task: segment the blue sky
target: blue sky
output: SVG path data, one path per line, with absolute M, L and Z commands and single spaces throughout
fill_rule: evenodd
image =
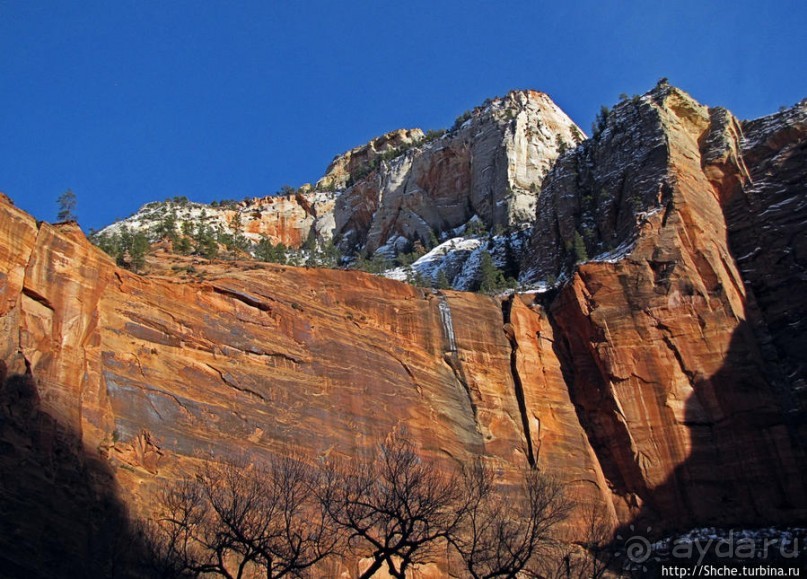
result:
M 546 91 L 587 133 L 600 104 L 613 104 L 621 93 L 643 93 L 664 76 L 705 104 L 726 106 L 741 118 L 756 118 L 807 97 L 806 43 L 807 9 L 804 2 L 689 1 L 651 2 L 604 0 L 586 2 L 494 1 L 227 1 L 85 0 L 81 2 L 0 0 L 0 190 L 39 219 L 55 220 L 57 196 L 70 187 L 78 195 L 78 219 L 86 231 L 133 213 L 143 203 L 181 194 L 200 201 L 271 194 L 285 184 L 296 186 L 319 178 L 334 155 L 387 131 L 402 127 L 442 128 L 465 110 L 516 87 Z

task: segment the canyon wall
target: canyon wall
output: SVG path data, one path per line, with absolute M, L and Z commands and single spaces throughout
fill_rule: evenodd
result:
M 30 382 L 36 394 L 36 416 L 59 426 L 56 440 L 83 448 L 74 470 L 113 489 L 128 512 L 146 514 L 153 510 L 158 490 L 207 461 L 243 455 L 300 454 L 310 459 L 368 454 L 390 433 L 406 427 L 425 456 L 457 466 L 480 456 L 507 480 L 532 464 L 559 477 L 577 498 L 609 504 L 611 496 L 596 457 L 579 422 L 553 348 L 552 329 L 544 313 L 515 298 L 506 304 L 507 323 L 499 299 L 479 294 L 435 292 L 358 272 L 296 268 L 257 264 L 212 264 L 200 268 L 196 282 L 141 277 L 116 267 L 107 256 L 86 241 L 76 226 L 39 224 L 3 199 L 0 205 L 3 227 L 0 253 L 4 266 L 4 374 Z M 25 550 L 13 549 L 14 533 L 0 537 L 7 557 L 18 565 L 41 559 L 31 555 L 49 547 L 37 534 Z M 58 534 L 70 534 L 69 521 L 44 517 Z M 15 467 L 40 469 L 40 461 L 30 463 Z M 14 433 L 7 432 L 6 444 L 14 444 Z
M 688 524 L 745 522 L 757 524 L 794 514 L 793 505 L 805 505 L 803 441 L 791 417 L 798 409 L 776 372 L 781 362 L 764 353 L 769 327 L 760 319 L 753 285 L 747 285 L 731 250 L 729 209 L 756 187 L 743 152 L 742 126 L 726 110 L 704 108 L 678 89 L 662 84 L 646 95 L 622 102 L 611 112 L 598 135 L 561 159 L 544 184 L 532 240 L 523 269 L 527 279 L 560 278 L 556 299 L 546 301 L 570 369 L 568 385 L 581 420 L 616 495 L 631 512 L 638 507 L 649 520 L 672 519 Z M 764 216 L 780 200 L 768 199 L 757 210 Z M 783 197 L 800 199 L 804 189 L 792 187 Z
M 544 179 L 542 167 L 506 169 L 525 185 L 542 178 L 533 234 L 522 268 L 525 281 L 540 282 L 545 291 L 499 296 L 430 290 L 354 271 L 299 268 L 250 262 L 195 262 L 192 276 L 170 276 L 171 255 L 158 254 L 164 276 L 139 276 L 118 267 L 73 225 L 40 223 L 0 198 L 0 353 L 3 388 L 0 429 L 4 531 L 0 535 L 4 564 L 46 577 L 49 564 L 88 573 L 85 561 L 108 560 L 94 538 L 117 519 L 153 511 L 158 489 L 208 461 L 247 454 L 255 457 L 294 453 L 310 459 L 365 455 L 390 433 L 406 427 L 424 457 L 458 466 L 479 456 L 509 481 L 524 467 L 535 467 L 558 478 L 577 501 L 602 505 L 614 523 L 646 522 L 659 531 L 711 524 L 790 524 L 807 518 L 803 420 L 803 315 L 804 105 L 760 121 L 740 123 L 724 110 L 704 107 L 679 90 L 662 84 L 646 95 L 620 103 L 594 137 L 562 155 Z M 457 184 L 444 186 L 481 216 L 519 207 L 477 199 Z M 380 203 L 362 230 L 378 244 L 405 221 L 384 219 Z M 46 521 L 56 535 L 40 532 L 37 520 Z M 81 512 L 93 513 L 77 528 L 74 522 Z M 398 162 L 417 163 L 418 151 Z M 421 218 L 434 209 L 426 202 Z
M 476 216 L 489 229 L 527 226 L 532 220 L 542 182 L 561 151 L 580 142 L 585 136 L 565 113 L 545 94 L 535 91 L 514 91 L 503 97 L 492 100 L 468 113 L 467 118 L 441 137 L 407 150 L 387 163 L 381 164 L 338 197 L 334 212 L 335 222 L 334 234 L 344 247 L 363 247 L 369 253 L 398 239 L 428 241 L 430 237 L 463 225 Z

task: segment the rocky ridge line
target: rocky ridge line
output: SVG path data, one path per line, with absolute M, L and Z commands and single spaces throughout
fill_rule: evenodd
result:
M 522 269 L 530 282 L 556 280 L 552 291 L 502 298 L 453 292 L 435 292 L 356 272 L 242 263 L 200 262 L 197 278 L 183 282 L 139 276 L 118 268 L 70 225 L 38 224 L 3 198 L 0 243 L 0 325 L 4 376 L 27 376 L 34 382 L 40 410 L 62 425 L 39 438 L 77 436 L 100 480 L 107 476 L 132 511 L 150 513 L 157 489 L 208 460 L 247 451 L 258 457 L 297 451 L 310 458 L 361 454 L 391 431 L 406 425 L 424 456 L 454 463 L 481 457 L 507 477 L 529 463 L 559 477 L 576 498 L 603 506 L 615 523 L 646 522 L 664 530 L 702 525 L 795 523 L 807 517 L 803 434 L 799 429 L 800 357 L 788 344 L 804 337 L 793 314 L 804 311 L 803 293 L 790 292 L 783 302 L 778 284 L 797 289 L 802 284 L 804 105 L 759 121 L 740 123 L 725 110 L 704 107 L 678 89 L 662 84 L 648 94 L 618 105 L 595 137 L 563 155 L 544 181 L 534 230 Z M 33 535 L 23 548 L 7 544 L 3 550 L 21 566 L 38 539 Z M 14 445 L 16 432 L 0 429 L 4 443 Z M 70 533 L 63 519 L 54 514 L 54 528 Z M 755 235 L 768 236 L 770 243 L 756 243 Z

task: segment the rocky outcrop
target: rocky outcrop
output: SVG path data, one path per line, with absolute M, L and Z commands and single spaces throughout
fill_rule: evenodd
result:
M 804 355 L 807 347 L 807 301 L 798 298 L 807 294 L 807 237 L 804 233 L 807 217 L 807 101 L 803 101 L 790 109 L 755 121 L 743 123 L 742 155 L 750 174 L 747 186 L 739 193 L 725 200 L 729 245 L 737 260 L 737 266 L 762 316 L 753 326 L 760 337 L 767 360 L 779 370 L 777 378 L 791 389 L 793 409 L 799 412 L 793 418 L 794 422 L 804 425 L 807 408 L 807 366 Z M 807 440 L 807 431 L 801 435 Z
M 400 129 L 373 139 L 367 143 L 335 157 L 327 169 L 324 176 L 318 180 L 315 186 L 316 190 L 342 190 L 348 187 L 359 175 L 368 174 L 378 161 L 386 155 L 393 155 L 397 152 L 405 150 L 420 143 L 424 138 L 424 134 L 421 129 Z
M 677 89 L 661 84 L 652 93 L 617 105 L 600 134 L 561 159 L 546 181 L 525 270 L 532 279 L 568 278 L 550 307 L 551 318 L 562 338 L 562 359 L 566 360 L 572 397 L 605 474 L 621 501 L 615 503 L 616 510 L 688 524 L 764 521 L 790 516 L 804 508 L 803 451 L 786 418 L 789 406 L 778 390 L 753 331 L 753 303 L 728 244 L 728 228 L 722 207 L 743 194 L 751 182 L 741 152 L 741 126 L 725 110 L 705 108 Z
M 572 497 L 602 506 L 614 523 L 646 521 L 658 531 L 705 524 L 790 524 L 807 518 L 803 434 L 799 429 L 801 380 L 802 292 L 804 105 L 767 119 L 741 125 L 726 110 L 706 108 L 664 83 L 648 94 L 618 104 L 596 136 L 562 155 L 546 177 L 551 157 L 559 153 L 558 131 L 574 140 L 574 125 L 546 121 L 551 105 L 541 93 L 514 93 L 484 106 L 445 137 L 411 148 L 349 187 L 336 202 L 334 227 L 371 248 L 477 217 L 489 224 L 516 224 L 524 211 L 536 209 L 534 230 L 522 268 L 526 282 L 544 281 L 550 291 L 503 297 L 425 289 L 353 271 L 298 268 L 249 262 L 213 262 L 161 253 L 149 257 L 162 276 L 142 277 L 117 267 L 72 224 L 41 224 L 0 198 L 0 446 L 0 495 L 5 506 L 0 551 L 7 568 L 46 573 L 25 563 L 49 548 L 48 540 L 22 516 L 28 509 L 67 539 L 60 549 L 99 562 L 75 573 L 100 574 L 112 546 L 91 544 L 108 521 L 153 511 L 157 490 L 200 465 L 223 457 L 298 454 L 308 459 L 361 455 L 390 433 L 406 427 L 422 455 L 456 466 L 480 457 L 507 482 L 523 467 L 534 467 L 558 477 Z M 319 223 L 330 212 L 308 193 L 277 201 L 277 209 L 296 206 Z M 350 155 L 363 168 L 383 146 Z M 69 522 L 84 511 L 93 513 L 73 536 Z M 356 168 L 347 160 L 332 170 L 342 180 Z M 83 489 L 69 501 L 60 484 Z M 524 160 L 509 166 L 517 150 Z
M 585 135 L 545 94 L 534 91 L 514 91 L 501 98 L 493 99 L 460 117 L 452 130 L 423 132 L 419 129 L 393 131 L 334 158 L 323 177 L 313 187 L 307 184 L 295 191 L 286 187 L 276 196 L 201 204 L 178 198 L 146 204 L 137 213 L 98 232 L 96 240 L 123 232 L 144 232 L 153 243 L 169 233 L 202 236 L 200 232 L 211 233 L 229 248 L 234 237 L 240 242 L 234 245 L 253 254 L 261 239 L 295 249 L 306 248 L 294 257 L 300 263 L 306 262 L 313 247 L 323 248 L 334 239 L 347 259 L 359 254 L 369 256 L 380 250 L 385 259 L 412 252 L 415 241 L 430 249 L 440 240 L 461 233 L 461 228 L 471 222 L 479 232 L 508 231 L 519 247 L 532 220 L 542 182 L 560 152 L 579 143 Z M 458 283 L 453 286 L 465 290 L 479 281 L 471 279 L 471 283 Z M 453 255 L 461 270 L 466 256 Z M 521 253 L 507 260 L 518 263 Z M 462 280 L 474 277 L 463 273 Z
M 328 192 L 312 191 L 308 192 L 298 192 L 284 196 L 271 196 L 256 200 L 240 210 L 224 214 L 235 234 L 239 233 L 254 242 L 265 238 L 275 245 L 281 243 L 287 247 L 298 248 L 302 245 L 313 235 L 314 239 L 322 241 L 331 239 L 334 224 L 333 217 L 333 210 L 335 203 L 335 195 Z M 240 221 L 240 229 L 234 224 Z
M 380 166 L 339 196 L 335 211 L 335 232 L 344 247 L 365 247 L 368 254 L 397 239 L 428 241 L 436 235 L 462 225 L 477 215 L 487 228 L 521 226 L 531 221 L 543 179 L 561 150 L 574 145 L 583 138 L 582 132 L 545 94 L 533 91 L 513 91 L 505 97 L 492 100 L 468 114 L 467 119 L 443 136 L 425 144 L 407 149 L 405 153 Z
M 99 231 L 102 236 L 119 232 L 123 226 L 132 231 L 146 231 L 154 241 L 165 228 L 166 216 L 172 216 L 176 232 L 187 222 L 194 231 L 200 224 L 230 235 L 242 235 L 252 243 L 264 239 L 298 249 L 309 238 L 325 243 L 335 237 L 345 253 L 372 253 L 387 243 L 401 251 L 417 240 L 429 245 L 439 235 L 479 218 L 487 228 L 525 226 L 531 221 L 541 184 L 560 151 L 581 141 L 584 133 L 543 93 L 517 90 L 469 112 L 467 120 L 446 133 L 425 134 L 419 129 L 393 131 L 336 157 L 315 187 L 305 186 L 295 193 L 207 205 L 175 199 L 147 204 L 136 214 Z
M 226 201 L 209 205 L 191 202 L 183 198 L 175 198 L 146 204 L 135 214 L 100 230 L 96 235 L 105 236 L 118 234 L 125 229 L 132 232 L 143 232 L 153 241 L 157 241 L 172 229 L 175 234 L 187 232 L 194 234 L 202 226 L 214 234 L 218 232 L 233 236 L 240 236 L 255 244 L 264 238 L 274 245 L 280 244 L 292 248 L 300 248 L 311 236 L 314 240 L 326 241 L 331 239 L 334 226 L 333 210 L 336 196 L 332 191 L 294 191 L 289 194 L 247 199 L 240 202 Z

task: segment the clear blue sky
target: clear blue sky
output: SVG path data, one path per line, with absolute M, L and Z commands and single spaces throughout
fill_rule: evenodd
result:
M 663 2 L 600 0 L 584 2 L 509 1 L 244 1 L 84 0 L 80 2 L 0 0 L 0 190 L 39 219 L 55 220 L 57 196 L 70 187 L 78 195 L 78 219 L 86 231 L 130 214 L 145 202 L 182 194 L 199 201 L 270 194 L 286 183 L 295 186 L 318 179 L 334 155 L 392 129 L 403 127 L 439 128 L 451 125 L 457 115 L 489 98 L 516 88 L 543 89 L 587 132 L 600 104 L 613 104 L 621 93 L 644 93 L 663 75 L 705 104 L 726 106 L 741 118 L 758 117 L 807 97 L 807 2 L 688 1 Z

